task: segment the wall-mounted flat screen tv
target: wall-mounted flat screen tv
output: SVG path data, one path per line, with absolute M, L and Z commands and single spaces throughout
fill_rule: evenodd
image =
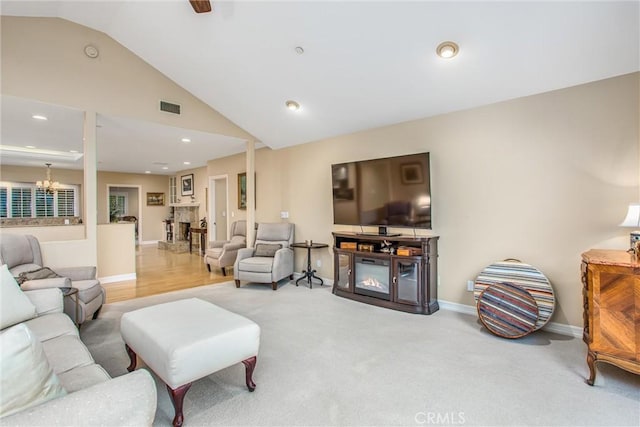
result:
M 332 178 L 334 224 L 388 227 L 406 227 L 426 229 L 432 229 L 430 178 L 430 164 L 429 153 L 416 154 L 336 164 L 331 166 Z

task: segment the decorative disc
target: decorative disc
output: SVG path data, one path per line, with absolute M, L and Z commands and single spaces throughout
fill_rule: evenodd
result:
M 474 289 L 474 296 L 477 302 L 480 295 L 484 289 L 493 284 L 507 282 L 517 286 L 525 290 L 534 298 L 539 310 L 538 319 L 536 323 L 535 330 L 542 328 L 548 322 L 552 315 L 555 307 L 555 298 L 553 289 L 547 277 L 536 268 L 528 264 L 515 260 L 506 260 L 491 264 L 482 271 L 475 280 Z
M 478 299 L 477 308 L 480 320 L 487 329 L 496 335 L 507 338 L 518 338 L 526 335 L 534 331 L 538 317 L 538 307 L 533 297 L 524 289 L 509 283 L 498 283 L 486 287 L 481 293 Z

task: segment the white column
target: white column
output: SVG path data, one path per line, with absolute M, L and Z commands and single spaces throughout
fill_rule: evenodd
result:
M 252 247 L 254 243 L 255 217 L 255 202 L 256 198 L 255 193 L 255 141 L 251 140 L 247 141 L 246 158 L 246 167 L 247 173 L 246 177 L 247 189 L 247 236 L 247 246 Z
M 92 264 L 97 266 L 97 163 L 97 137 L 96 133 L 97 115 L 95 111 L 85 111 L 83 129 L 84 155 L 84 186 L 83 209 L 85 221 L 85 228 L 87 242 L 88 258 L 93 260 Z

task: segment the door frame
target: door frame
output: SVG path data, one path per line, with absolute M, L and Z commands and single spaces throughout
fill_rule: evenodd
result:
M 207 207 L 208 215 L 209 232 L 207 235 L 210 241 L 216 240 L 217 230 L 216 221 L 216 210 L 217 208 L 215 203 L 216 197 L 215 182 L 219 180 L 224 180 L 225 186 L 226 198 L 225 215 L 227 219 L 227 224 L 225 236 L 226 241 L 229 239 L 229 186 L 228 174 L 223 175 L 209 176 L 209 191 L 208 189 L 209 202 Z
M 142 200 L 142 185 L 120 184 L 106 184 L 107 189 L 106 193 L 107 205 L 107 219 L 109 219 L 109 208 L 110 206 L 109 199 L 111 188 L 134 188 L 138 190 L 138 236 L 137 243 L 138 245 L 142 244 L 143 219 Z

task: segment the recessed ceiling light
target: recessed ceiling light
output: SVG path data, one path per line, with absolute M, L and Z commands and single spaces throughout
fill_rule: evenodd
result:
M 182 137 L 181 142 L 187 143 L 191 142 L 191 139 L 187 138 L 183 138 Z
M 455 43 L 451 41 L 446 41 L 440 44 L 439 44 L 436 50 L 437 53 L 441 58 L 448 59 L 455 57 L 459 51 L 459 46 Z
M 148 170 L 144 172 L 146 173 L 144 174 L 149 174 L 152 172 Z
M 41 115 L 33 115 L 32 118 L 37 120 L 41 120 L 45 121 L 49 119 L 45 116 Z
M 24 147 L 31 149 L 35 149 L 37 147 L 32 145 L 28 145 Z
M 298 46 L 296 47 L 295 48 L 295 52 L 300 55 L 304 53 L 304 49 L 302 47 Z
M 183 164 L 185 165 L 189 165 L 192 163 L 188 161 L 184 161 Z
M 300 104 L 295 101 L 289 100 L 288 99 L 285 104 L 288 109 L 294 111 L 296 111 L 300 109 Z
M 170 169 L 166 166 L 162 167 L 163 170 L 167 170 Z

